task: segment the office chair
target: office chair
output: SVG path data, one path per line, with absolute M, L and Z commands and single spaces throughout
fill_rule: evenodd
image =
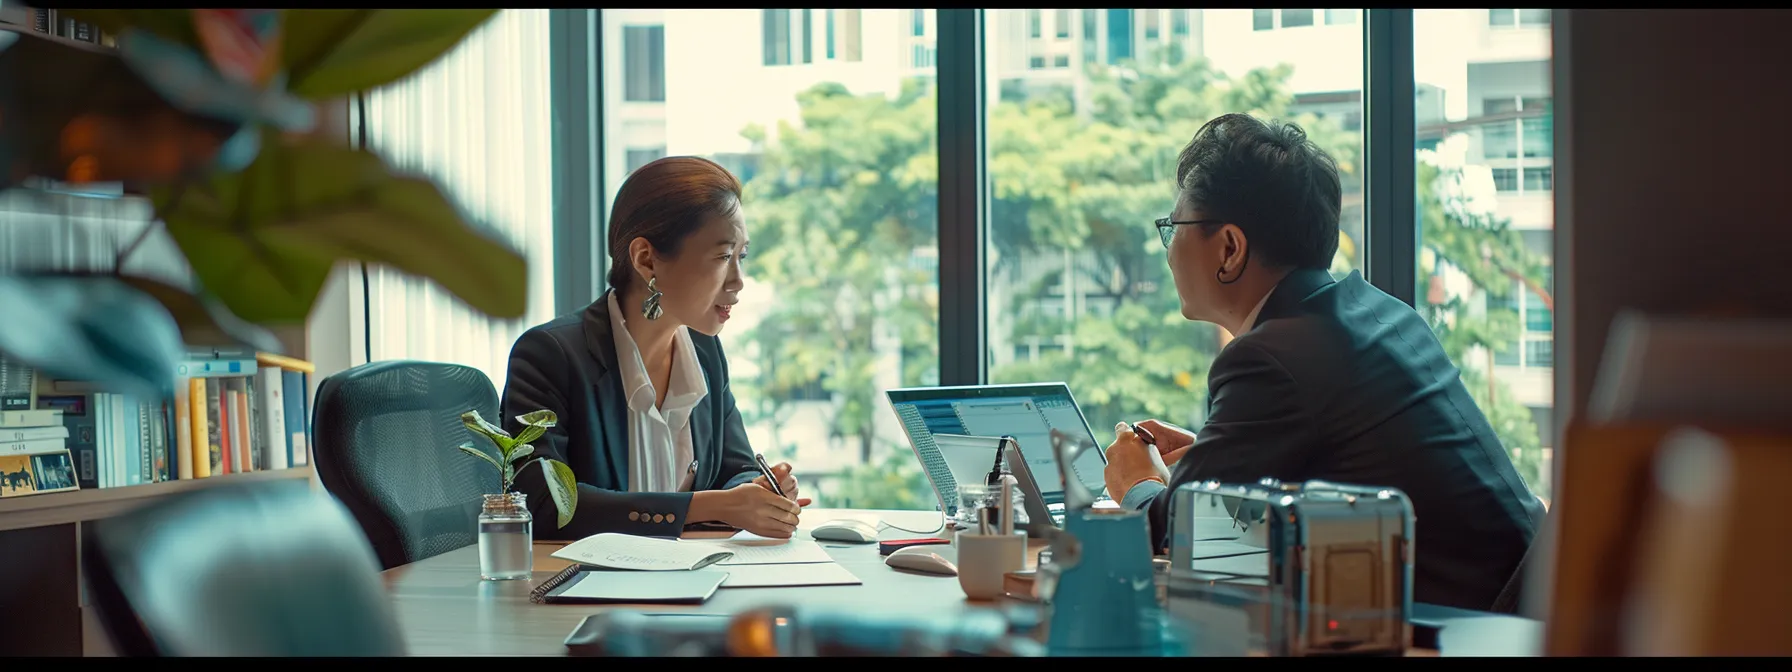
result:
M 476 410 L 489 422 L 500 423 L 498 396 L 488 377 L 477 369 L 457 364 L 395 360 L 360 365 L 324 379 L 317 390 L 312 428 L 315 468 L 324 487 L 341 500 L 363 528 L 383 567 L 388 569 L 475 544 L 483 495 L 497 492 L 500 477 L 490 464 L 455 450 L 467 442 L 488 450 L 487 440 L 467 430 L 458 417 L 467 410 Z
M 160 657 L 213 656 L 404 656 L 404 641 L 379 573 L 378 561 L 354 521 L 339 503 L 300 480 L 226 485 L 180 494 L 124 514 L 84 525 L 83 562 L 89 597 L 120 655 Z

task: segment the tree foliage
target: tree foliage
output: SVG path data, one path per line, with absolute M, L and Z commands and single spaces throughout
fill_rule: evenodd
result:
M 1347 193 L 1361 193 L 1360 138 L 1327 119 L 1292 113 L 1288 65 L 1228 77 L 1203 60 L 1167 57 L 1091 69 L 1080 110 L 1070 89 L 1036 90 L 1025 96 L 1005 96 L 991 108 L 987 137 L 991 191 L 989 244 L 991 340 L 997 345 L 1071 343 L 992 368 L 994 382 L 1066 381 L 1095 428 L 1151 417 L 1197 424 L 1205 407 L 1207 365 L 1220 345 L 1217 327 L 1183 320 L 1152 221 L 1173 209 L 1176 155 L 1206 120 L 1231 111 L 1297 122 L 1339 162 Z M 931 86 L 911 81 L 896 95 L 854 95 L 839 84 L 820 84 L 799 95 L 800 123 L 744 131 L 764 152 L 759 172 L 745 187 L 754 225 L 755 277 L 778 291 L 774 309 L 745 336 L 764 373 L 758 381 L 736 381 L 755 418 L 778 425 L 789 415 L 792 397 L 820 386 L 831 399 L 830 435 L 857 445 L 862 463 L 822 498 L 872 508 L 927 508 L 934 499 L 906 446 L 878 445 L 872 418 L 885 411 L 875 374 L 894 365 L 877 343 L 900 343 L 901 385 L 932 384 L 938 365 L 938 273 L 928 256 L 935 247 L 938 216 L 937 103 Z M 1450 202 L 1427 196 L 1425 241 L 1453 263 L 1463 250 L 1494 246 L 1493 261 L 1461 260 L 1476 282 L 1499 292 L 1502 267 L 1531 271 L 1514 234 L 1482 220 L 1447 214 Z M 1436 320 L 1459 362 L 1468 345 L 1493 343 L 1504 322 Z M 1537 444 L 1527 413 L 1501 412 L 1497 403 L 1489 411 L 1510 446 Z M 1350 270 L 1357 243 L 1345 236 L 1334 272 Z M 1082 306 L 1074 315 L 1057 288 L 1077 285 Z M 1459 233 L 1454 229 L 1486 225 L 1486 230 Z M 1463 312 L 1453 304 L 1437 314 Z

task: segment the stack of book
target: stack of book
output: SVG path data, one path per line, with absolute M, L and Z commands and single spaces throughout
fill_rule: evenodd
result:
M 0 498 L 77 489 L 75 470 L 67 444 L 69 433 L 58 410 L 37 410 L 33 408 L 36 371 L 0 357 Z

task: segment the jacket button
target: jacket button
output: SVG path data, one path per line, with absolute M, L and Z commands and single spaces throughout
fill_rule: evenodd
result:
M 638 521 L 640 516 L 639 512 L 630 512 L 628 515 L 628 519 L 631 521 Z
M 676 522 L 676 518 L 675 514 L 666 514 L 665 518 L 665 522 L 670 523 Z
M 656 523 L 660 523 L 664 522 L 664 516 L 660 514 L 654 514 L 652 517 L 652 522 Z

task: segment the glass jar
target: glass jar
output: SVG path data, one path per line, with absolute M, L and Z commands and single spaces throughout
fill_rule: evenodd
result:
M 996 506 L 1000 488 L 980 483 L 964 483 L 957 486 L 958 504 L 953 521 L 959 529 L 977 529 L 977 509 Z M 1030 522 L 1024 506 L 1024 499 L 1020 487 L 1011 488 L 1012 500 L 1011 504 L 1015 519 L 1015 528 L 1020 529 Z
M 532 577 L 532 516 L 528 510 L 526 497 L 523 493 L 484 494 L 482 511 L 478 518 L 478 541 L 480 553 L 480 569 L 482 578 L 488 580 L 505 580 L 528 579 Z

